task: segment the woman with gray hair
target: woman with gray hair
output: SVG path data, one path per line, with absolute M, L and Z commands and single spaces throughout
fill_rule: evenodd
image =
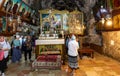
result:
M 74 71 L 74 70 L 79 68 L 78 65 L 78 53 L 79 45 L 77 41 L 76 42 L 76 38 L 75 35 L 72 35 L 71 39 L 68 44 L 68 65 L 72 70 L 73 73 Z

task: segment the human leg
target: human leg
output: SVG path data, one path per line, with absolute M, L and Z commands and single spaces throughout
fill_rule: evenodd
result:
M 4 74 L 6 67 L 5 69 L 6 63 L 5 65 L 6 61 L 5 58 L 1 61 L 0 62 L 0 66 L 1 76 L 5 76 L 5 74 Z
M 28 51 L 29 55 L 29 59 L 31 62 L 31 50 Z
M 6 59 L 5 57 L 5 70 L 8 68 L 7 63 L 9 60 L 9 55 Z
M 26 62 L 27 59 L 27 51 L 24 51 L 24 56 Z
M 74 69 L 78 69 L 78 57 L 76 56 L 69 56 L 68 54 L 68 64 L 70 68 Z
M 16 55 L 16 48 L 14 46 L 12 53 L 12 61 L 14 64 L 17 60 Z

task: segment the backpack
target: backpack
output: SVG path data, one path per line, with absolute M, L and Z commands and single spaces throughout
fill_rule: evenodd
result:
M 4 57 L 4 51 L 2 49 L 0 52 L 0 61 L 2 61 Z

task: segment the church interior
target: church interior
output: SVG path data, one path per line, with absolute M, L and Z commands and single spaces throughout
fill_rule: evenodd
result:
M 120 0 L 0 0 L 0 71 L 0 76 L 120 76 L 120 34 Z M 74 39 L 77 44 L 73 44 L 70 48 L 70 42 L 71 44 Z M 76 53 L 75 56 L 70 55 L 70 50 L 72 54 Z M 71 67 L 71 65 L 76 66 L 77 63 L 77 68 Z M 3 42 L 1 41 L 3 37 Z M 77 51 L 76 48 L 78 44 Z M 72 48 L 73 52 L 70 49 Z M 9 49 L 7 46 L 9 45 Z M 1 53 L 4 52 L 3 55 Z M 1 60 L 2 55 L 3 58 Z M 6 47 L 5 49 L 2 48 Z M 2 43 L 5 42 L 5 44 Z

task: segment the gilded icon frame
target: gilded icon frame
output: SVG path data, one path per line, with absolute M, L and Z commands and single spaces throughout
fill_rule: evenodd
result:
M 69 12 L 65 10 L 62 11 L 56 10 L 55 9 L 45 9 L 45 10 L 41 10 L 39 12 L 40 13 L 40 26 L 42 28 L 42 31 L 45 30 L 45 31 L 49 31 L 49 27 L 55 28 L 56 29 L 60 31 L 60 30 L 64 30 L 65 31 L 65 28 L 64 28 L 64 21 L 63 20 L 64 20 L 64 14 L 69 14 Z M 52 24 L 52 20 L 55 20 L 53 18 L 55 18 L 57 21 L 60 21 L 59 25 L 60 24 L 60 26 L 58 25 L 58 26 L 55 26 Z M 48 22 L 48 23 L 46 23 L 48 25 L 48 28 L 47 29 L 43 29 L 45 25 L 45 22 L 44 21 L 45 21 L 45 19 L 44 18 L 47 17 L 46 19 L 46 22 Z M 47 16 L 48 16 L 48 17 Z M 67 23 L 67 22 L 66 23 Z

